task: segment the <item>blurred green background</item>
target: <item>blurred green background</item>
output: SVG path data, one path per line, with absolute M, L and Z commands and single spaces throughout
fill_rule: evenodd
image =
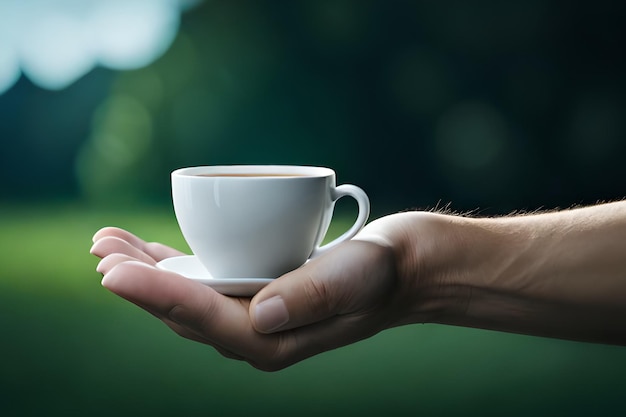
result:
M 88 253 L 93 232 L 106 224 L 124 227 L 146 238 L 184 249 L 169 200 L 169 172 L 177 167 L 201 164 L 276 163 L 323 165 L 336 169 L 339 183 L 355 183 L 369 192 L 374 217 L 409 208 L 429 208 L 450 204 L 452 209 L 488 215 L 592 203 L 624 198 L 626 136 L 625 39 L 626 3 L 614 1 L 371 1 L 367 0 L 253 1 L 214 0 L 201 2 L 183 13 L 174 42 L 154 63 L 134 70 L 118 71 L 98 67 L 64 89 L 47 91 L 24 77 L 0 96 L 0 316 L 2 367 L 0 373 L 0 416 L 55 415 L 358 415 L 624 415 L 626 348 L 421 324 L 390 330 L 357 344 L 318 356 L 281 372 L 267 374 L 221 357 L 210 348 L 179 338 L 151 316 L 102 289 L 95 268 L 97 260 Z M 340 204 L 340 216 L 350 216 L 352 206 Z

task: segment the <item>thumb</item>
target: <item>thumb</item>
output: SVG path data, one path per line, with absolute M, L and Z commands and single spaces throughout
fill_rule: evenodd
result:
M 381 290 L 371 275 L 373 271 L 372 265 L 384 264 L 379 257 L 380 253 L 372 249 L 372 243 L 360 241 L 350 241 L 340 245 L 332 251 L 277 279 L 260 291 L 252 300 L 249 311 L 252 323 L 256 330 L 262 333 L 271 333 L 294 328 L 318 322 L 336 316 L 355 312 L 367 306 Z

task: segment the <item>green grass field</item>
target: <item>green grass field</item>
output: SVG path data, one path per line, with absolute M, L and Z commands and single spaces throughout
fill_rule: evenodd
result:
M 208 347 L 182 339 L 144 311 L 116 297 L 100 286 L 100 276 L 94 269 L 98 260 L 88 253 L 93 233 L 104 225 L 118 225 L 147 238 L 185 249 L 171 210 L 163 208 L 136 207 L 127 212 L 65 204 L 31 206 L 6 206 L 0 209 L 0 327 L 2 331 L 0 383 L 0 416 L 81 416 L 312 415 L 405 415 L 592 416 L 623 415 L 626 410 L 626 348 L 578 343 L 434 325 L 416 325 L 390 330 L 354 345 L 326 353 L 277 373 L 262 373 L 241 362 L 225 359 Z

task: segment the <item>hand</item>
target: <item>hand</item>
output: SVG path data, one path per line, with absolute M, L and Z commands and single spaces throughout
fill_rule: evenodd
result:
M 371 225 L 362 232 L 357 239 L 344 243 L 329 253 L 311 261 L 304 266 L 273 281 L 251 299 L 227 297 L 206 286 L 171 272 L 157 269 L 155 263 L 167 257 L 182 255 L 182 253 L 159 243 L 147 243 L 127 231 L 116 228 L 103 228 L 95 234 L 91 253 L 102 258 L 96 270 L 104 274 L 102 285 L 114 293 L 132 302 L 159 318 L 181 336 L 212 346 L 226 357 L 248 361 L 254 367 L 265 370 L 278 370 L 311 356 L 370 336 L 386 328 L 399 324 L 404 314 L 402 310 L 405 305 L 397 299 L 401 293 L 394 250 L 387 237 L 376 230 L 385 229 Z
M 455 215 L 419 212 L 412 212 L 390 215 L 370 223 L 353 239 L 270 283 L 251 299 L 226 297 L 199 283 L 155 267 L 156 261 L 182 253 L 157 243 L 147 243 L 122 229 L 106 228 L 96 233 L 92 253 L 103 258 L 97 268 L 104 276 L 102 285 L 157 316 L 182 336 L 213 346 L 225 356 L 245 360 L 259 369 L 277 370 L 319 353 L 360 340 L 392 326 L 421 322 L 439 323 L 603 343 L 626 344 L 626 260 L 622 243 L 626 235 L 626 201 L 590 207 L 540 214 L 499 218 L 473 219 Z

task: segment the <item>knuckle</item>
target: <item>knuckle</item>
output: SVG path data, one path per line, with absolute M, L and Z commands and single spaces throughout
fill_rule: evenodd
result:
M 310 274 L 306 276 L 306 281 L 304 286 L 305 304 L 304 304 L 311 314 L 319 315 L 320 313 L 324 315 L 330 314 L 333 311 L 332 294 L 328 285 L 325 281 L 316 279 Z
M 257 354 L 254 358 L 248 358 L 247 362 L 257 369 L 267 372 L 275 372 L 283 369 L 296 362 L 293 353 L 298 351 L 295 347 L 296 343 L 292 333 L 283 333 L 273 336 L 275 342 L 271 344 L 269 348 Z

